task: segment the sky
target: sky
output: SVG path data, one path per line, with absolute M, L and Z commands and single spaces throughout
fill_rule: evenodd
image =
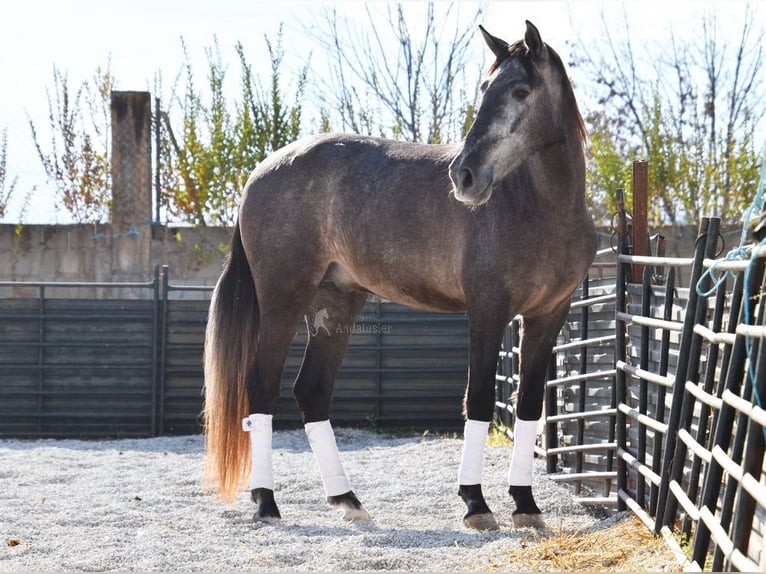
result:
M 243 42 L 248 60 L 267 77 L 268 65 L 263 36 L 274 37 L 282 23 L 287 65 L 296 69 L 305 61 L 306 53 L 317 49 L 306 33 L 328 5 L 365 27 L 367 23 L 362 2 L 285 1 L 219 0 L 210 3 L 193 0 L 28 0 L 5 3 L 0 23 L 0 129 L 8 132 L 8 179 L 18 177 L 18 184 L 3 222 L 46 223 L 68 223 L 67 214 L 52 209 L 53 192 L 44 175 L 30 137 L 29 118 L 44 128 L 48 112 L 46 90 L 52 89 L 54 66 L 66 74 L 72 87 L 90 78 L 98 67 L 110 67 L 120 90 L 153 90 L 158 72 L 168 84 L 184 66 L 181 37 L 199 74 L 205 69 L 204 49 L 217 39 L 224 61 L 236 67 L 235 43 Z M 492 33 L 511 42 L 523 36 L 525 19 L 535 22 L 544 40 L 566 57 L 568 41 L 577 36 L 596 46 L 600 43 L 601 15 L 618 22 L 621 17 L 620 3 L 609 0 L 561 0 L 551 1 L 485 2 L 484 26 Z M 636 40 L 649 42 L 668 38 L 671 30 L 680 38 L 698 35 L 696 16 L 705 11 L 714 13 L 723 35 L 736 32 L 746 5 L 740 0 L 696 1 L 665 1 L 625 0 L 625 10 Z M 424 1 L 405 1 L 405 9 L 415 15 L 423 12 Z M 462 2 L 458 7 L 467 16 L 474 12 L 478 3 Z M 22 216 L 22 200 L 34 186 L 35 192 Z M 485 49 L 479 33 L 474 42 L 478 51 Z M 385 9 L 383 1 L 372 2 L 373 9 Z M 755 5 L 761 18 L 766 12 Z M 447 4 L 436 2 L 437 10 Z

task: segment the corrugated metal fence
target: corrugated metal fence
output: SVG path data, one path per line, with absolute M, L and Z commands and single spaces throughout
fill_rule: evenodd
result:
M 30 437 L 37 436 L 146 436 L 155 434 L 200 432 L 199 415 L 202 405 L 202 348 L 211 288 L 174 285 L 165 266 L 147 283 L 38 283 L 0 282 L 0 290 L 6 291 L 0 299 L 0 436 Z M 466 315 L 419 312 L 396 304 L 370 302 L 357 318 L 348 353 L 336 384 L 333 417 L 338 424 L 354 424 L 427 427 L 448 430 L 462 428 L 461 406 L 467 372 L 468 326 Z M 305 327 L 298 332 L 287 361 L 276 422 L 283 426 L 299 425 L 299 416 L 290 390 L 300 365 L 307 338 Z

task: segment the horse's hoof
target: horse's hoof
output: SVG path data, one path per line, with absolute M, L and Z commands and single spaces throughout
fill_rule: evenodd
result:
M 493 514 L 491 513 L 485 513 L 479 514 L 466 515 L 463 519 L 463 524 L 468 528 L 480 531 L 494 531 L 499 529 L 499 526 Z
M 365 521 L 371 521 L 371 517 L 369 513 L 362 507 L 358 508 L 344 508 L 343 520 L 352 522 Z
M 266 515 L 266 516 L 262 515 L 257 511 L 253 516 L 253 523 L 276 524 L 281 521 L 281 517 L 277 515 L 278 516 L 270 516 Z
M 343 520 L 354 522 L 361 521 L 370 521 L 371 517 L 353 492 L 354 491 L 350 491 L 340 495 L 327 497 L 327 502 L 332 506 L 337 507 L 343 511 Z
M 251 490 L 251 500 L 259 506 L 253 517 L 253 522 L 263 522 L 268 524 L 272 524 L 277 522 L 282 518 L 274 499 L 273 491 L 269 489 L 261 488 Z
M 544 521 L 541 514 L 531 514 L 517 513 L 512 515 L 513 524 L 515 529 L 524 528 L 535 528 L 541 530 L 547 529 L 547 526 Z

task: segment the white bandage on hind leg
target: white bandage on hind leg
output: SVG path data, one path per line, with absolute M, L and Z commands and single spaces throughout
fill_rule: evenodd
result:
M 489 422 L 470 420 L 465 421 L 464 432 L 464 443 L 461 461 L 458 476 L 458 484 L 467 486 L 481 484 L 484 452 L 484 447 L 488 436 Z
M 532 483 L 534 448 L 537 436 L 538 420 L 532 421 L 525 421 L 517 418 L 514 425 L 513 446 L 512 456 L 509 471 L 509 485 L 516 486 L 530 486 Z
M 346 475 L 341 462 L 333 430 L 329 420 L 305 423 L 305 430 L 312 450 L 320 472 L 326 495 L 331 496 L 337 496 L 351 491 L 350 483 Z
M 250 433 L 251 455 L 251 472 L 249 484 L 249 491 L 258 488 L 274 489 L 272 462 L 272 415 L 262 414 L 253 414 L 242 420 L 243 431 Z

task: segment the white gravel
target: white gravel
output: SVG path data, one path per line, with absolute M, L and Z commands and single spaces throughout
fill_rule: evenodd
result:
M 245 491 L 230 505 L 202 491 L 203 437 L 192 436 L 94 442 L 71 440 L 0 441 L 0 571 L 144 571 L 153 570 L 180 571 L 476 571 L 502 560 L 503 554 L 529 540 L 533 533 L 525 529 L 514 531 L 511 526 L 512 504 L 507 494 L 506 477 L 511 448 L 503 444 L 486 447 L 484 493 L 502 528 L 495 533 L 478 533 L 462 527 L 463 504 L 457 495 L 456 479 L 462 439 L 424 436 L 390 437 L 363 430 L 335 429 L 344 464 L 356 492 L 374 519 L 371 524 L 345 523 L 337 510 L 327 505 L 315 463 L 302 430 L 274 433 L 276 497 L 283 519 L 278 525 L 254 524 L 251 520 L 254 507 Z M 568 488 L 550 481 L 544 474 L 544 461 L 536 460 L 534 494 L 549 526 L 572 532 L 594 525 L 599 520 L 574 501 Z

